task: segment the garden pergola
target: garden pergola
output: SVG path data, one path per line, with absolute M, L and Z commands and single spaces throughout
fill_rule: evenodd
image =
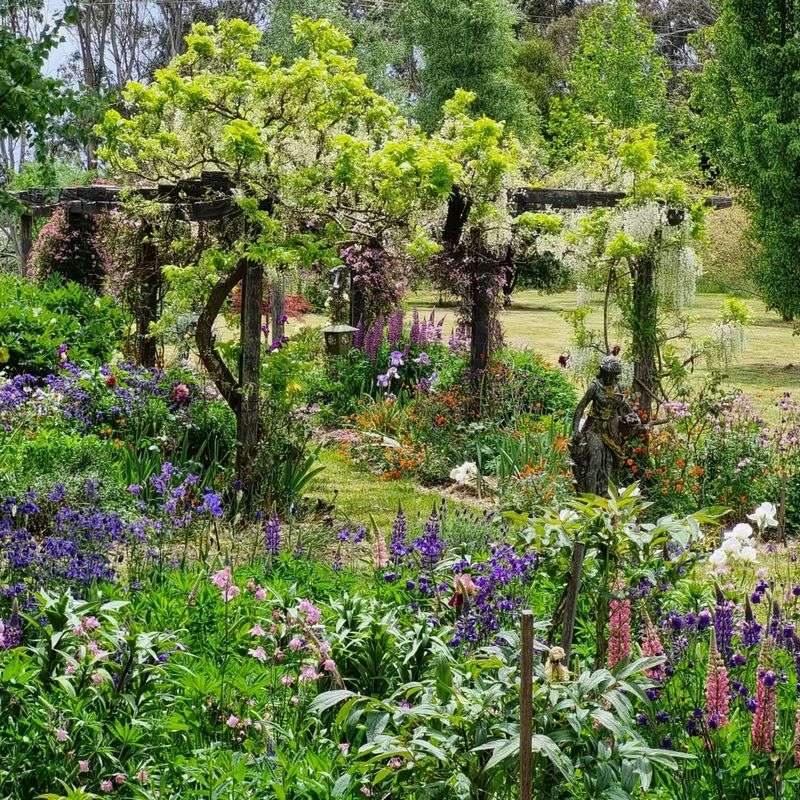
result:
M 195 337 L 201 361 L 237 417 L 238 461 L 241 475 L 257 444 L 259 409 L 258 384 L 261 356 L 263 273 L 262 266 L 243 258 L 234 270 L 214 286 L 197 322 Z M 113 185 L 97 185 L 61 188 L 56 190 L 32 189 L 16 192 L 15 197 L 23 207 L 20 225 L 24 273 L 31 250 L 34 218 L 51 215 L 58 207 L 65 211 L 70 224 L 88 229 L 92 217 L 118 209 L 127 197 L 134 196 L 163 205 L 166 212 L 191 223 L 212 223 L 240 215 L 228 176 L 221 172 L 203 171 L 199 177 L 153 186 L 126 187 Z M 142 365 L 153 366 L 156 361 L 156 342 L 150 331 L 151 324 L 157 320 L 162 281 L 157 249 L 151 241 L 153 232 L 150 226 L 142 225 L 138 249 L 133 256 L 139 266 L 140 282 L 135 302 L 137 358 Z M 545 188 L 527 188 L 515 192 L 511 199 L 516 214 L 534 210 L 613 207 L 626 197 L 622 192 Z M 234 376 L 216 348 L 213 325 L 228 295 L 241 283 L 240 359 L 238 376 Z M 482 281 L 476 279 L 471 308 L 471 371 L 475 376 L 487 367 L 490 344 L 491 296 Z M 470 209 L 456 189 L 449 202 L 443 237 L 452 249 L 458 248 Z M 282 336 L 282 290 L 276 285 L 272 305 L 273 338 Z M 730 207 L 732 200 L 726 197 L 712 197 L 706 202 L 714 208 Z M 269 200 L 261 200 L 260 208 L 269 210 Z

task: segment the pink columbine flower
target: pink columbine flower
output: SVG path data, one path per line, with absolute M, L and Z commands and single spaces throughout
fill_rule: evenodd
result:
M 78 760 L 78 769 L 79 773 L 89 773 L 90 767 L 89 760 Z
M 69 735 L 66 729 L 62 728 L 58 728 L 55 733 L 55 737 L 58 742 L 65 742 L 69 740 Z
M 122 785 L 126 781 L 127 777 L 124 773 L 114 773 L 113 779 L 116 785 Z
M 302 668 L 300 672 L 299 679 L 299 683 L 308 683 L 316 681 L 321 676 L 312 665 L 307 665 Z
M 76 670 L 76 666 L 75 666 L 74 662 L 69 662 L 65 668 L 65 675 L 70 676 L 74 675 Z
M 236 728 L 239 723 L 239 718 L 232 714 L 231 714 L 226 721 L 226 725 L 230 728 Z
M 141 783 L 146 783 L 149 779 L 149 775 L 146 770 L 142 768 L 137 772 L 136 777 L 137 781 Z
M 266 590 L 262 587 L 258 586 L 255 591 L 254 594 L 255 599 L 259 601 L 263 601 L 267 599 L 267 594 Z
M 307 622 L 312 625 L 318 624 L 321 619 L 321 612 L 308 600 L 302 599 L 298 605 L 298 609 L 305 617 Z
M 366 786 L 362 786 L 360 789 L 361 794 L 367 797 L 369 797 L 373 796 L 373 792 L 372 789 Z
M 646 611 L 645 613 L 645 624 L 644 639 L 641 646 L 642 654 L 647 657 L 656 656 L 662 656 L 665 652 L 656 627 L 653 623 Z M 661 665 L 645 670 L 645 674 L 652 680 L 657 681 L 663 681 L 665 677 L 665 673 L 663 663 Z
M 751 739 L 753 748 L 758 751 L 770 754 L 774 749 L 776 726 L 777 676 L 770 670 L 772 645 L 771 641 L 768 637 L 763 643 L 757 672 L 756 707 L 751 728 Z
M 631 645 L 631 601 L 626 598 L 615 598 L 610 601 L 608 659 L 608 666 L 611 670 L 620 663 L 628 659 L 630 655 Z
M 329 658 L 324 661 L 323 666 L 324 671 L 329 672 L 334 672 L 336 669 L 336 662 L 332 659 Z
M 712 629 L 706 681 L 706 712 L 709 725 L 713 728 L 721 728 L 729 722 L 729 706 L 730 702 L 729 687 L 729 680 L 726 668 L 717 647 L 715 631 Z
M 225 568 L 215 573 L 211 576 L 211 582 L 220 589 L 223 602 L 228 602 L 238 596 L 241 590 L 234 584 L 232 573 L 230 566 L 226 566 Z
M 281 677 L 281 681 L 282 685 L 287 686 L 291 686 L 294 682 L 294 677 L 290 675 L 286 674 Z
M 112 791 L 114 787 L 112 781 L 107 779 L 100 782 L 100 789 L 104 792 L 108 793 Z
M 289 643 L 289 649 L 295 652 L 302 649 L 303 645 L 302 641 L 297 637 L 293 637 Z
M 296 695 L 295 695 L 290 698 L 290 703 L 294 706 L 300 705 L 299 704 L 300 700 L 298 696 Z
M 262 646 L 257 646 L 256 648 L 247 650 L 249 655 L 263 663 L 267 660 L 267 654 Z
M 250 628 L 249 632 L 251 636 L 257 637 L 264 636 L 266 632 L 260 624 L 256 623 Z

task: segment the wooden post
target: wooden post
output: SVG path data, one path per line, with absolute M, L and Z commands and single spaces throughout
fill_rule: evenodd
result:
M 260 384 L 262 299 L 263 295 L 263 268 L 260 264 L 247 260 L 244 266 L 244 278 L 242 282 L 241 316 L 240 333 L 241 351 L 239 383 L 241 394 L 241 404 L 237 417 L 237 454 L 236 465 L 237 477 L 241 482 L 246 494 L 253 488 L 251 484 L 253 461 L 259 437 L 259 388 Z
M 136 312 L 137 359 L 141 366 L 153 368 L 157 361 L 157 342 L 150 329 L 150 325 L 157 320 L 161 280 L 157 248 L 152 240 L 153 230 L 150 224 L 146 222 L 141 231 L 139 250 L 136 256 L 139 263 L 139 294 Z
M 570 570 L 564 607 L 564 621 L 562 637 L 562 647 L 565 653 L 564 663 L 568 666 L 576 619 L 578 599 L 582 578 L 582 571 L 585 553 L 585 545 L 577 541 L 573 545 Z
M 31 213 L 21 213 L 19 229 L 20 242 L 21 272 L 22 276 L 27 276 L 28 264 L 29 258 L 33 243 L 32 236 L 33 217 Z
M 283 321 L 285 310 L 285 299 L 283 278 L 279 275 L 271 285 L 271 314 L 272 344 L 280 344 L 285 334 L 285 324 Z
M 483 385 L 489 361 L 491 314 L 491 303 L 486 283 L 488 276 L 482 271 L 472 276 L 472 285 L 470 372 L 472 399 L 476 413 L 480 412 L 482 403 Z
M 532 727 L 533 711 L 532 690 L 534 643 L 534 620 L 533 613 L 529 610 L 522 611 L 521 642 L 520 706 L 520 745 L 519 750 L 520 772 L 520 800 L 532 800 L 532 784 L 533 774 L 532 751 Z

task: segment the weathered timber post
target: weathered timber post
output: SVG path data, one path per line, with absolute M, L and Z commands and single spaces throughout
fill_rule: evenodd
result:
M 141 228 L 139 248 L 136 255 L 139 265 L 140 284 L 136 305 L 136 347 L 138 364 L 145 367 L 155 367 L 157 360 L 157 342 L 149 327 L 158 319 L 158 308 L 161 284 L 161 273 L 158 261 L 158 250 L 153 240 L 153 230 L 151 224 L 147 223 Z
M 574 634 L 578 601 L 582 580 L 582 572 L 585 553 L 585 545 L 576 540 L 573 545 L 570 569 L 567 585 L 567 590 L 564 605 L 564 619 L 561 645 L 565 653 L 565 662 L 568 666 Z
M 534 622 L 533 613 L 529 610 L 522 611 L 521 632 L 520 715 L 520 737 L 519 758 L 520 780 L 520 800 L 532 800 L 533 764 L 532 760 L 533 710 L 532 686 L 533 676 L 534 636 Z
M 259 438 L 259 390 L 260 386 L 262 302 L 263 296 L 263 266 L 247 259 L 244 264 L 244 276 L 242 280 L 240 330 L 241 353 L 239 383 L 241 398 L 241 406 L 237 415 L 237 477 L 241 482 L 246 492 L 251 488 L 252 469 Z
M 271 317 L 272 345 L 280 345 L 285 334 L 284 314 L 285 312 L 285 296 L 283 280 L 282 276 L 277 276 L 271 285 Z
M 29 213 L 22 213 L 20 217 L 19 232 L 19 243 L 21 263 L 21 276 L 27 276 L 28 268 L 28 263 L 33 243 L 32 231 L 33 223 L 33 216 Z

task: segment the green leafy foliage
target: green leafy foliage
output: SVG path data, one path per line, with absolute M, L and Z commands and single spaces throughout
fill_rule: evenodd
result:
M 93 292 L 73 283 L 62 285 L 54 281 L 39 287 L 7 274 L 0 278 L 0 346 L 6 369 L 12 374 L 30 373 L 36 375 L 45 375 L 53 371 L 59 363 L 59 346 L 69 346 L 70 358 L 78 364 L 96 365 L 107 360 L 113 352 L 124 322 L 123 315 L 111 298 L 98 296 Z

